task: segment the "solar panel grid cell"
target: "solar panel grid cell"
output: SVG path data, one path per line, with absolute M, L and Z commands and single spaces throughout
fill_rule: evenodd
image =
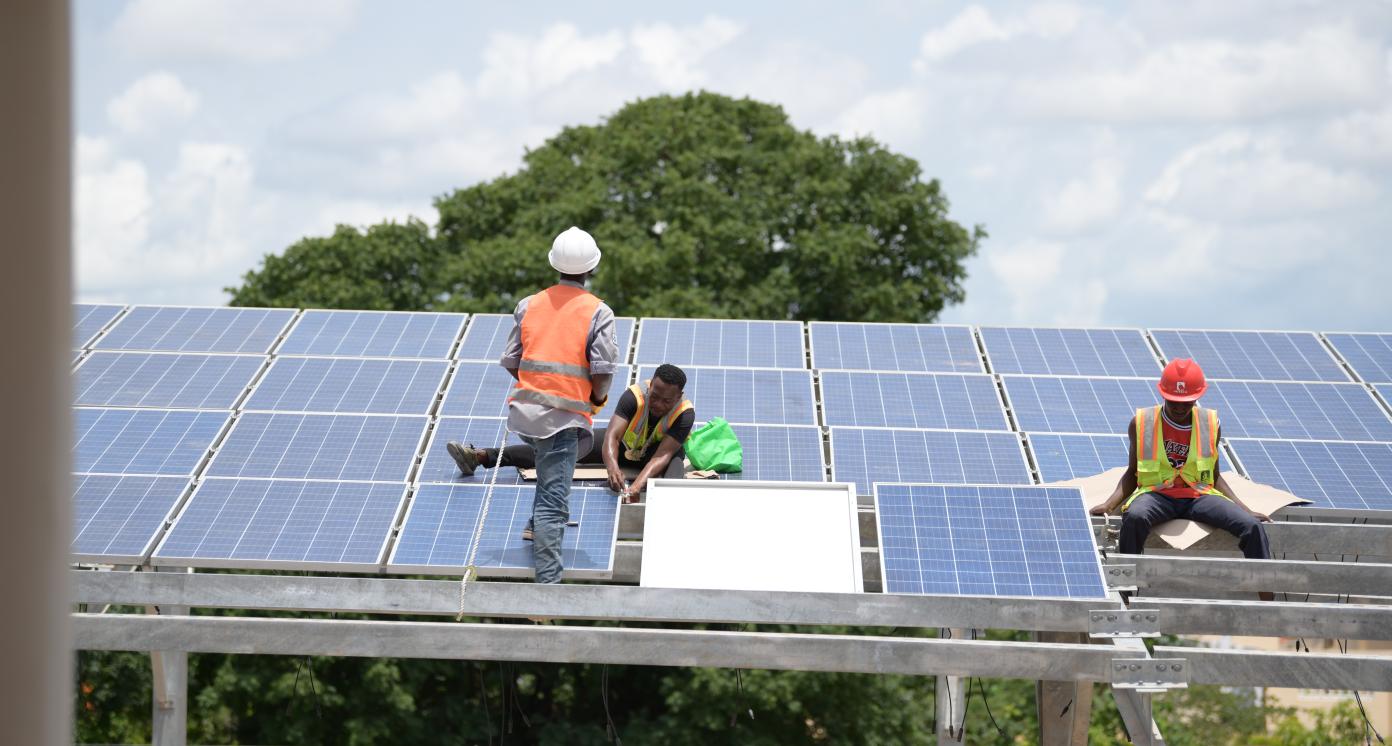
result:
M 1342 510 L 1392 510 L 1392 443 L 1365 443 L 1326 441 L 1301 441 L 1233 438 L 1226 441 L 1237 457 L 1245 476 L 1253 481 L 1278 487 L 1298 496 L 1315 501 L 1312 507 Z
M 1141 331 L 1136 329 L 1100 329 L 1001 327 L 980 327 L 980 333 L 993 373 L 1021 374 L 1141 377 L 1158 375 L 1161 369 L 1159 363 Z
M 1027 445 L 1032 454 L 1042 482 L 1049 483 L 1074 479 L 1095 475 L 1114 468 L 1127 466 L 1129 447 L 1125 435 L 1096 435 L 1029 433 L 1027 437 Z
M 290 309 L 184 307 L 162 307 L 141 306 L 130 309 L 95 345 L 96 349 L 118 349 L 148 351 L 247 353 L 267 354 L 297 313 Z
M 927 482 L 957 484 L 1031 484 L 1032 480 L 1019 438 L 1015 433 L 1001 432 L 940 431 L 833 427 L 831 431 L 831 454 L 834 482 L 854 482 L 860 495 L 871 495 L 874 482 Z
M 643 318 L 635 359 L 639 365 L 669 363 L 680 366 L 697 365 L 728 367 L 806 368 L 802 323 L 788 321 L 722 320 Z
M 1364 387 L 1358 384 L 1273 382 L 1261 381 L 1211 381 L 1201 404 L 1219 409 L 1224 437 L 1240 437 L 1315 440 L 1392 441 L 1392 419 Z
M 1004 375 L 1002 379 L 1008 401 L 1020 429 L 1030 432 L 1113 434 L 1124 431 L 1138 408 L 1153 406 L 1161 402 L 1155 379 L 1079 377 L 1056 377 Z
M 1166 359 L 1191 358 L 1198 362 L 1209 379 L 1223 379 L 1345 382 L 1351 380 L 1336 359 L 1312 332 L 1210 331 L 1157 329 L 1150 331 Z
M 811 322 L 808 327 L 812 350 L 812 367 L 820 369 L 866 370 L 877 371 L 983 373 L 985 370 L 970 326 L 825 322 Z
M 1380 333 L 1325 333 L 1325 337 L 1361 380 L 1371 383 L 1392 383 L 1392 334 Z
M 991 376 L 970 374 L 881 373 L 827 370 L 819 373 L 825 424 L 832 426 L 889 427 L 939 429 L 1006 430 L 1009 426 L 996 384 Z
M 93 473 L 147 475 L 191 475 L 202 461 L 229 419 L 228 412 L 204 411 L 77 408 L 75 412 L 76 428 L 73 453 L 73 469 L 75 473 Z
M 508 417 L 507 399 L 515 383 L 509 372 L 496 363 L 462 361 L 456 364 L 456 369 L 447 389 L 439 414 L 451 417 Z M 606 405 L 594 418 L 594 422 L 601 426 L 607 423 L 616 408 L 620 396 L 629 384 L 631 374 L 629 366 L 623 365 L 616 369 Z
M 301 316 L 276 352 L 283 355 L 412 358 L 447 358 L 467 318 L 466 314 L 395 312 L 306 310 Z
M 76 371 L 75 401 L 77 405 L 195 409 L 232 409 L 266 361 L 264 356 L 184 354 L 94 351 Z
M 877 484 L 875 494 L 881 541 L 881 560 L 886 592 L 958 595 L 1100 598 L 1105 595 L 1100 565 L 1078 488 L 1004 486 Z
M 732 423 L 761 424 L 793 424 L 816 425 L 817 421 L 811 370 L 735 368 L 726 369 L 692 366 L 683 369 L 687 377 L 685 393 L 692 402 L 698 418 L 721 417 Z M 654 377 L 657 366 L 641 366 L 637 380 L 641 386 Z
M 429 419 L 423 416 L 339 415 L 248 412 L 240 416 L 206 471 L 206 476 L 225 477 L 403 482 L 407 480 Z
M 144 561 L 154 539 L 189 484 L 187 477 L 130 476 L 112 475 L 79 475 L 74 478 L 72 553 L 77 560 L 139 563 Z
M 466 477 L 461 474 L 456 463 L 446 450 L 446 442 L 453 441 L 473 445 L 479 449 L 497 448 L 503 435 L 506 419 L 500 418 L 468 418 L 442 417 L 437 421 L 420 470 L 416 478 L 419 483 L 487 484 L 495 479 L 494 470 L 479 468 L 474 475 Z M 496 479 L 498 484 L 523 484 L 517 469 L 508 467 L 497 470 Z M 515 445 L 523 443 L 517 434 L 509 432 L 507 445 Z
M 73 313 L 74 322 L 72 344 L 74 348 L 82 348 L 88 346 L 99 332 L 126 308 L 122 305 L 100 304 L 74 304 Z
M 440 389 L 449 364 L 442 360 L 394 360 L 337 358 L 277 357 L 246 403 L 245 409 L 255 411 L 402 414 L 428 414 Z
M 756 425 L 732 424 L 731 428 L 741 443 L 743 454 L 743 472 L 724 475 L 725 479 L 759 481 L 795 481 L 822 482 L 826 480 L 826 470 L 820 428 L 803 426 Z
M 456 357 L 461 360 L 498 362 L 504 352 L 514 322 L 512 314 L 476 314 L 471 317 Z M 615 317 L 616 340 L 620 361 L 627 361 L 636 320 L 631 317 Z

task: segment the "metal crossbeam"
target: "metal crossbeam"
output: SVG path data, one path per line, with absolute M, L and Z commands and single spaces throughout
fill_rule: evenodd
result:
M 1231 686 L 1255 686 L 1367 691 L 1392 691 L 1392 658 L 1333 654 L 1256 652 L 1240 650 L 1218 650 L 1202 648 L 1157 646 L 1154 650 L 1155 657 L 1182 658 L 1188 661 L 1190 682 Z
M 1364 596 L 1392 596 L 1392 564 L 1172 557 L 1145 555 L 1116 555 L 1116 561 L 1137 566 L 1136 584 L 1145 595 L 1202 595 L 1205 590 L 1290 592 L 1295 593 L 1358 594 Z
M 1197 599 L 1160 599 L 1147 597 L 1133 599 L 1131 609 L 1158 609 L 1161 613 L 1161 627 L 1166 633 L 1194 635 L 1239 635 L 1284 637 L 1306 637 L 1317 639 L 1392 640 L 1392 606 L 1327 603 L 1278 603 L 1258 601 L 1217 601 Z

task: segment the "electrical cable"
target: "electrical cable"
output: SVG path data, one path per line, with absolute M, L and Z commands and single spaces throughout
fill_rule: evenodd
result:
M 601 695 L 606 721 L 606 732 L 608 739 L 616 744 L 616 746 L 622 746 L 622 742 L 616 726 L 613 721 L 609 705 L 608 694 L 608 667 L 606 663 L 602 668 L 601 679 Z

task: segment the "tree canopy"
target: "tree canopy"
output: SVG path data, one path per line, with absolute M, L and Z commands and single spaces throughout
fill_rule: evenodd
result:
M 439 221 L 433 229 L 418 220 L 359 229 L 341 225 L 331 236 L 304 238 L 245 275 L 243 285 L 229 289 L 233 305 L 506 312 L 520 299 L 555 280 L 545 255 L 555 234 L 574 224 L 593 233 L 604 254 L 592 288 L 622 315 L 928 322 L 947 305 L 963 301 L 964 263 L 986 235 L 981 227 L 966 228 L 949 218 L 949 203 L 937 180 L 925 180 L 918 163 L 868 138 L 821 137 L 795 128 L 779 106 L 707 93 L 647 98 L 625 106 L 601 124 L 569 127 L 526 155 L 520 171 L 437 198 Z

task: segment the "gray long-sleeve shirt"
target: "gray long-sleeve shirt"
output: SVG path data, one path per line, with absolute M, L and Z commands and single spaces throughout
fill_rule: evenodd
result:
M 575 427 L 588 431 L 592 428 L 590 422 L 584 415 L 531 402 L 511 401 L 509 407 L 508 430 L 536 438 L 548 437 L 564 429 Z M 613 374 L 619 366 L 616 330 L 614 314 L 607 304 L 600 302 L 594 313 L 588 335 L 587 352 L 591 375 Z M 514 324 L 500 362 L 503 367 L 513 370 L 519 368 L 523 353 L 520 329 L 531 295 L 518 302 L 514 314 Z M 561 279 L 560 285 L 583 288 L 582 284 Z M 601 399 L 608 392 L 595 390 L 595 395 Z

